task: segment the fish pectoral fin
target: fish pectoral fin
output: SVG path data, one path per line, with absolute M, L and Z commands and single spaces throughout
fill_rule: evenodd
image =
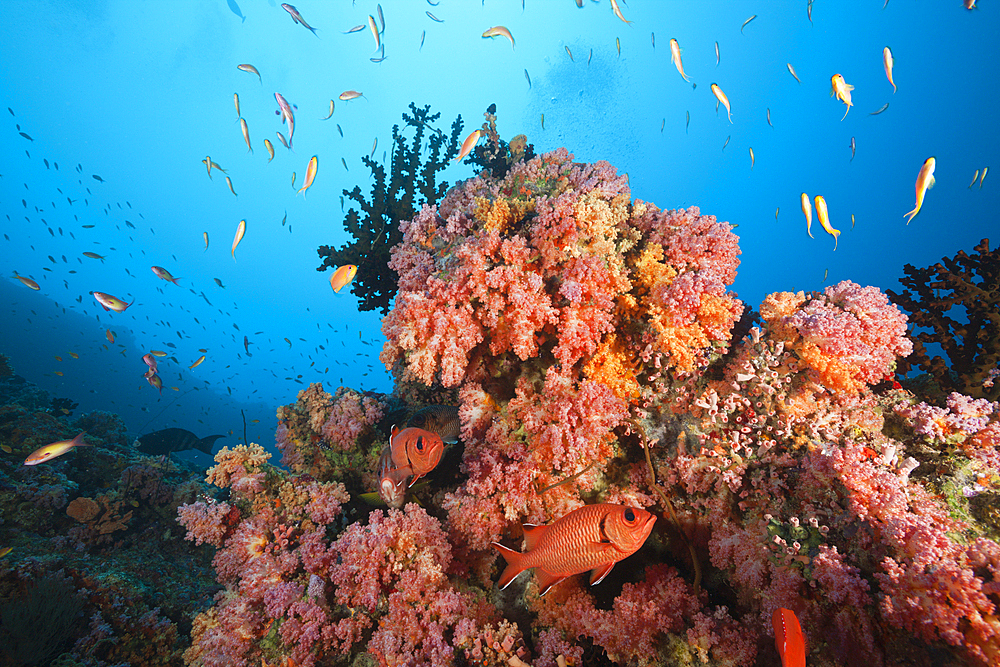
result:
M 606 564 L 593 569 L 590 574 L 589 581 L 590 585 L 595 585 L 599 583 L 608 575 L 615 565 L 615 560 Z
M 536 568 L 537 581 L 540 591 L 539 595 L 544 595 L 555 585 L 567 578 L 567 575 L 560 575 L 551 573 L 541 568 Z
M 933 188 L 936 182 L 934 177 L 932 174 L 929 178 L 928 182 L 927 187 L 928 190 Z

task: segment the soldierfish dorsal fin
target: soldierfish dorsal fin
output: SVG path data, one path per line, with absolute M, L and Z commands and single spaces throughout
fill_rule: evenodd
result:
M 524 536 L 526 545 L 525 552 L 529 552 L 535 549 L 548 526 L 529 524 L 523 524 Z

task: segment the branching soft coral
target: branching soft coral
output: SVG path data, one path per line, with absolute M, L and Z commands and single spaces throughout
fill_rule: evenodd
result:
M 952 258 L 942 258 L 941 262 L 925 268 L 916 268 L 908 264 L 904 268 L 905 277 L 900 279 L 905 289 L 900 293 L 888 290 L 889 298 L 909 313 L 911 322 L 921 329 L 913 335 L 914 353 L 905 368 L 916 367 L 930 374 L 944 391 L 958 391 L 976 398 L 1000 399 L 1000 383 L 989 382 L 1000 365 L 1000 249 L 989 250 L 989 239 L 983 239 L 971 255 L 961 250 Z M 932 355 L 926 346 L 939 344 L 948 359 Z

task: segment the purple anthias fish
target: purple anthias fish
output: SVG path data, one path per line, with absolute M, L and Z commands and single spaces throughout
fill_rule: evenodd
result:
M 277 92 L 273 94 L 280 108 L 280 113 L 283 119 L 283 122 L 287 122 L 289 129 L 288 145 L 291 146 L 293 140 L 294 128 L 294 117 L 292 108 L 280 93 Z

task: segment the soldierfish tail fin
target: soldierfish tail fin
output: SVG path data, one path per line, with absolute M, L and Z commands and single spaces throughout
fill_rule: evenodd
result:
M 508 548 L 494 541 L 492 545 L 504 558 L 507 564 L 498 582 L 498 586 L 503 590 L 525 569 L 522 564 L 523 558 L 523 554 Z
M 195 446 L 195 448 L 211 456 L 213 447 L 216 440 L 226 436 L 220 435 L 212 435 L 201 439 L 198 442 Z

